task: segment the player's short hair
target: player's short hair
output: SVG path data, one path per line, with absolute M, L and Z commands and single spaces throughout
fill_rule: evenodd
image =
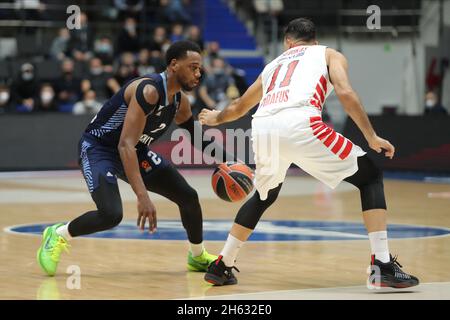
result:
M 168 49 L 166 53 L 166 65 L 168 66 L 173 59 L 181 59 L 186 57 L 188 51 L 192 51 L 197 52 L 201 55 L 201 50 L 199 46 L 199 45 L 194 42 L 186 40 L 181 40 L 183 41 L 178 41 L 173 43 Z
M 310 19 L 306 18 L 298 18 L 291 21 L 286 28 L 284 32 L 285 36 L 292 38 L 296 40 L 310 41 L 316 39 L 316 32 L 314 23 Z

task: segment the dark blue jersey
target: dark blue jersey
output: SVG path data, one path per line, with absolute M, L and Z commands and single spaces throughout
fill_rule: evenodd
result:
M 159 96 L 159 100 L 157 104 L 151 108 L 146 108 L 141 105 L 145 113 L 147 118 L 144 130 L 137 147 L 139 148 L 150 144 L 156 140 L 165 132 L 172 122 L 179 107 L 181 99 L 181 94 L 179 91 L 174 97 L 173 102 L 169 104 L 167 93 L 167 81 L 165 72 L 160 74 L 151 74 L 131 80 L 126 84 L 113 96 L 107 101 L 85 130 L 85 134 L 92 136 L 103 145 L 117 148 L 124 122 L 128 106 L 125 100 L 124 93 L 129 84 L 138 79 L 146 79 L 148 83 L 155 87 Z

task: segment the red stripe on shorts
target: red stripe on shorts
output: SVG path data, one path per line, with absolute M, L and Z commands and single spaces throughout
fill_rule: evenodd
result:
M 335 138 L 337 134 L 334 130 L 333 130 L 332 134 L 324 141 L 324 145 L 327 147 L 331 147 L 330 146 L 335 139 Z
M 331 133 L 334 131 L 331 128 L 327 127 L 325 131 L 318 135 L 317 134 L 317 138 L 320 140 L 323 140 L 325 138 Z
M 345 138 L 341 135 L 340 134 L 336 143 L 331 150 L 334 154 L 338 154 L 337 153 L 341 148 L 345 140 Z
M 343 151 L 339 156 L 343 161 L 348 156 L 352 149 L 353 145 L 353 144 L 350 140 L 346 139 L 347 141 L 347 143 Z

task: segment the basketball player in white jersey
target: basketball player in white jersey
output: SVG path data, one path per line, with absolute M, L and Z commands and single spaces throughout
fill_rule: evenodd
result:
M 241 247 L 251 234 L 264 211 L 276 200 L 288 168 L 293 162 L 303 170 L 334 189 L 343 180 L 355 185 L 360 191 L 364 223 L 368 232 L 371 249 L 371 275 L 368 282 L 369 286 L 401 288 L 415 286 L 420 282 L 417 278 L 402 271 L 401 266 L 390 254 L 388 247 L 386 221 L 386 206 L 383 187 L 382 171 L 368 158 L 363 150 L 322 122 L 321 113 L 326 98 L 334 89 L 346 112 L 358 126 L 372 149 L 379 153 L 384 152 L 386 157 L 393 158 L 395 150 L 394 146 L 388 141 L 377 136 L 357 95 L 352 88 L 348 78 L 346 57 L 335 50 L 319 45 L 315 37 L 315 26 L 311 20 L 300 18 L 290 22 L 285 31 L 284 46 L 286 51 L 266 66 L 261 74 L 240 99 L 234 101 L 221 112 L 204 109 L 199 116 L 200 123 L 212 126 L 238 119 L 259 103 L 259 107 L 252 119 L 252 137 L 256 168 L 255 175 L 256 192 L 239 210 L 225 245 L 218 259 L 211 264 L 205 276 L 205 280 L 215 285 L 225 285 L 236 284 L 237 280 L 232 271 L 236 258 Z

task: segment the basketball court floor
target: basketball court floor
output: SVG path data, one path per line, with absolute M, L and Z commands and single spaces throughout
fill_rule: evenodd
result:
M 420 181 L 386 179 L 385 184 L 389 213 L 390 252 L 396 254 L 405 271 L 419 277 L 421 284 L 405 291 L 380 292 L 366 288 L 367 269 L 370 258 L 369 242 L 362 222 L 358 190 L 344 182 L 335 191 L 293 169 L 286 181 L 278 200 L 266 213 L 251 239 L 242 249 L 236 265 L 242 271 L 236 274 L 240 284 L 234 286 L 214 287 L 203 281 L 203 274 L 186 271 L 187 242 L 176 205 L 156 195 L 150 195 L 157 207 L 158 229 L 156 234 L 141 233 L 135 225 L 137 216 L 135 198 L 130 187 L 124 183 L 120 184 L 125 215 L 120 226 L 110 231 L 72 240 L 69 254 L 63 254 L 56 277 L 45 277 L 36 262 L 36 252 L 41 240 L 40 233 L 46 225 L 70 220 L 94 207 L 79 171 L 0 173 L 0 299 L 284 299 L 450 299 L 450 179 L 427 179 Z M 182 170 L 183 175 L 199 193 L 203 210 L 205 242 L 208 251 L 216 254 L 220 252 L 236 213 L 242 203 L 228 203 L 217 198 L 210 186 L 211 170 L 196 171 Z

